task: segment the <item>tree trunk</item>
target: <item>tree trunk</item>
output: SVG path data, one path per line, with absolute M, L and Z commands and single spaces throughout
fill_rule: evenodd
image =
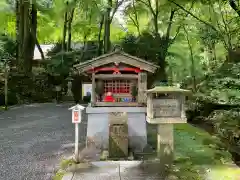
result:
M 98 55 L 99 57 L 102 53 L 102 45 L 103 45 L 101 40 L 102 32 L 104 21 L 104 15 L 101 15 L 100 26 L 99 25 L 98 39 Z
M 137 12 L 138 14 L 135 4 L 135 0 L 133 0 L 133 7 L 134 11 L 133 15 L 134 13 L 134 18 L 133 22 L 137 29 L 138 33 L 139 37 L 140 35 L 141 34 L 139 24 L 138 16 Z
M 71 45 L 72 31 L 72 25 L 74 14 L 75 9 L 74 7 L 71 11 L 71 12 L 68 24 L 68 36 L 67 47 L 67 51 L 70 51 L 71 49 Z
M 29 42 L 31 41 L 30 38 L 31 37 L 30 34 L 30 23 L 29 16 L 30 2 L 24 0 L 23 5 L 24 3 L 24 10 L 23 14 L 24 20 L 23 41 L 23 59 L 24 57 L 23 62 L 24 62 L 23 65 L 25 66 L 21 68 L 23 68 L 25 73 L 27 74 L 32 71 L 31 66 L 31 62 L 29 60 L 29 51 L 28 53 L 29 47 Z
M 37 26 L 37 10 L 35 5 L 34 4 L 30 5 L 32 6 L 30 14 L 31 15 L 30 18 L 31 22 L 30 20 L 30 26 L 29 28 L 31 32 L 29 32 L 29 43 L 28 47 L 29 47 L 28 61 L 30 65 L 30 69 L 29 69 L 31 72 L 32 68 L 32 62 L 34 57 L 34 53 L 36 41 L 37 37 L 36 38 Z
M 161 44 L 161 46 L 160 50 L 158 54 L 159 54 L 157 58 L 158 60 L 158 65 L 161 67 L 156 71 L 155 76 L 158 82 L 155 83 L 158 84 L 167 84 L 168 82 L 168 77 L 166 71 L 167 64 L 166 62 L 166 58 L 169 46 L 170 46 L 170 32 L 172 28 L 173 18 L 174 18 L 175 10 L 171 10 L 170 16 L 169 18 L 169 22 L 166 33 L 164 37 L 160 37 L 160 35 L 158 32 L 158 19 L 155 15 L 154 17 L 155 35 L 156 35 L 155 39 L 157 42 L 157 44 Z
M 228 1 L 230 6 L 238 15 L 239 17 L 240 15 L 240 10 L 238 6 L 236 1 L 234 0 L 230 0 Z
M 87 35 L 85 35 L 84 38 L 83 50 L 82 50 L 80 58 L 80 62 L 82 62 L 84 58 L 86 50 L 86 47 Z
M 110 35 L 110 29 L 111 19 L 110 15 L 112 6 L 112 0 L 108 0 L 108 5 L 105 15 L 104 24 L 105 22 L 104 26 L 105 24 L 104 30 L 105 28 L 104 35 L 104 53 L 108 53 L 109 52 L 111 48 Z
M 18 1 L 17 2 L 16 11 L 17 19 L 16 26 L 17 42 L 18 46 L 17 55 L 17 67 L 19 72 L 28 75 L 32 70 L 32 60 L 33 60 L 35 44 L 36 34 L 33 37 L 32 32 L 31 28 L 32 29 L 36 31 L 37 25 L 37 11 L 35 5 L 30 5 L 30 1 L 26 0 L 20 0 Z
M 45 60 L 45 56 L 43 51 L 36 37 L 36 45 L 38 49 L 39 53 L 40 52 L 42 60 Z
M 155 35 L 158 35 L 159 34 L 158 21 L 158 16 L 154 15 L 153 20 L 154 25 L 154 29 Z
M 19 45 L 20 41 L 19 36 L 20 38 L 19 34 L 20 28 L 19 30 L 20 26 L 20 5 L 19 0 L 14 1 L 16 2 L 15 12 L 16 16 L 16 61 L 18 64 L 19 60 L 19 53 L 20 55 L 19 49 L 20 51 L 19 47 L 20 47 Z
M 68 18 L 68 14 L 66 11 L 64 15 L 64 22 L 63 31 L 63 35 L 62 39 L 63 37 L 62 42 L 62 51 L 65 51 L 66 49 L 66 42 L 67 28 Z
M 17 36 L 18 41 L 18 56 L 17 67 L 19 72 L 23 72 L 24 70 L 24 63 L 23 50 L 23 46 L 24 30 L 24 7 L 23 0 L 19 0 L 18 6 L 18 10 L 17 15 L 18 13 L 18 17 L 19 23 L 17 28 L 16 26 L 18 33 L 17 31 L 18 37 Z
M 196 92 L 196 83 L 195 68 L 194 57 L 192 48 L 189 37 L 188 33 L 185 27 L 184 28 L 184 29 L 186 36 L 187 41 L 190 53 L 191 59 L 191 74 L 193 87 L 193 91 Z
M 5 78 L 4 88 L 5 102 L 5 111 L 8 107 L 8 74 L 9 76 L 8 67 L 8 63 L 6 60 L 5 65 L 5 73 L 4 74 L 5 76 L 4 80 Z

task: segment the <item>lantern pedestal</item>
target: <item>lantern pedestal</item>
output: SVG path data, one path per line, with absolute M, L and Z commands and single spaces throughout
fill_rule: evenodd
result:
M 185 112 L 185 105 L 184 107 L 186 93 L 189 93 L 190 91 L 178 88 L 179 87 L 165 86 L 159 86 L 154 88 L 147 91 L 147 121 L 151 124 L 156 124 L 158 129 L 157 138 L 157 155 L 161 162 L 161 169 L 164 171 L 162 172 L 164 175 L 166 167 L 169 168 L 173 162 L 174 156 L 174 131 L 173 133 L 175 123 L 187 123 Z

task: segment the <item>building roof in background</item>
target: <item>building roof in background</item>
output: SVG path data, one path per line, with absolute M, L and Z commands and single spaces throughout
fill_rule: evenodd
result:
M 40 45 L 41 48 L 43 52 L 45 57 L 47 56 L 48 51 L 52 49 L 54 46 L 54 44 L 51 44 L 47 45 Z M 34 55 L 33 59 L 36 60 L 41 60 L 41 58 L 42 60 L 41 55 L 36 45 L 34 51 Z
M 47 44 L 45 45 L 40 45 L 41 48 L 43 52 L 45 57 L 47 57 L 48 50 L 49 51 L 56 45 L 54 44 Z M 71 46 L 72 46 L 72 49 L 77 50 L 78 50 L 82 49 L 83 45 L 83 43 L 79 42 L 73 42 Z M 37 60 L 41 60 L 41 58 L 42 60 L 41 55 L 37 47 L 38 46 L 35 46 L 34 53 L 34 58 L 32 59 Z

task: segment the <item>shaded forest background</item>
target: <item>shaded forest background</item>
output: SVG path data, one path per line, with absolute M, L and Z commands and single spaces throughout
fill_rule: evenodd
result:
M 240 51 L 239 46 L 240 28 L 240 5 L 238 0 L 211 0 L 207 1 L 201 0 L 112 0 L 34 0 L 0 0 L 0 56 L 1 60 L 0 93 L 0 103 L 4 106 L 4 79 L 8 76 L 8 104 L 12 105 L 21 103 L 44 102 L 53 101 L 55 94 L 54 87 L 59 84 L 62 88 L 62 94 L 66 93 L 66 84 L 72 65 L 114 50 L 117 47 L 130 54 L 158 64 L 160 67 L 154 76 L 150 78 L 151 84 L 162 82 L 171 84 L 179 83 L 182 87 L 193 90 L 193 95 L 188 102 L 188 119 L 190 123 L 197 124 L 222 139 L 218 147 L 228 149 L 232 154 L 235 162 L 239 163 L 240 159 L 240 77 Z M 81 98 L 80 87 L 81 77 L 74 75 L 73 91 L 76 98 Z M 46 54 L 42 48 L 43 44 L 51 44 L 55 45 Z M 39 59 L 34 58 L 35 48 L 41 54 Z

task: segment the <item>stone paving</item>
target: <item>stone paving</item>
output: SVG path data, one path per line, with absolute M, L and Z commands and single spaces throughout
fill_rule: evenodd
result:
M 158 164 L 154 163 L 143 163 L 140 161 L 100 161 L 96 162 L 91 162 L 92 167 L 87 168 L 83 168 L 83 166 L 76 170 L 72 173 L 68 173 L 68 174 L 64 176 L 63 180 L 160 180 L 164 179 L 160 177 L 160 173 Z
M 0 180 L 50 180 L 54 173 L 58 168 L 57 166 L 63 157 L 67 157 L 68 158 L 73 155 L 74 149 L 74 126 L 71 122 L 71 114 L 68 109 L 72 105 L 68 104 L 62 104 L 58 105 L 51 103 L 47 104 L 37 104 L 16 106 L 7 111 L 0 114 Z M 79 129 L 80 135 L 80 143 L 85 143 L 86 123 L 84 120 Z

